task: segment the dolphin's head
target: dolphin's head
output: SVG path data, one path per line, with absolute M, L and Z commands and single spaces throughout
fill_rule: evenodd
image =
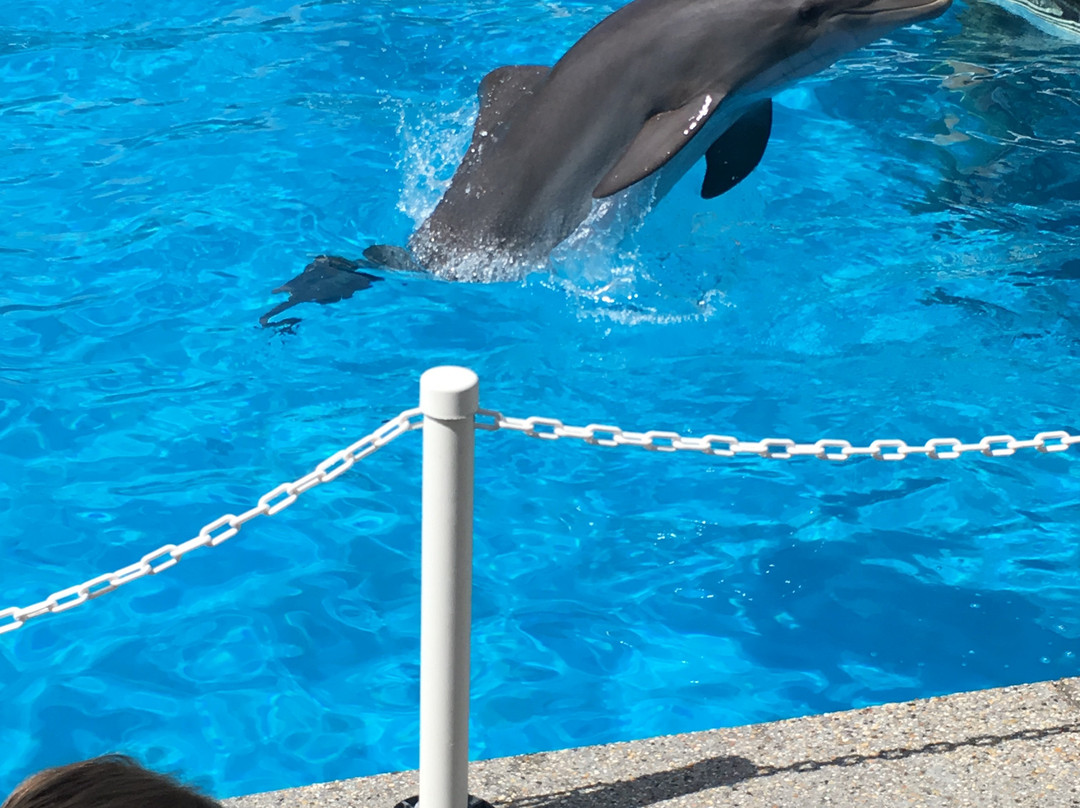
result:
M 771 6 L 772 30 L 780 41 L 772 44 L 779 47 L 772 54 L 783 56 L 752 83 L 762 90 L 767 85 L 774 86 L 809 75 L 823 69 L 842 56 L 863 46 L 903 25 L 932 18 L 944 12 L 953 0 L 764 0 L 761 7 Z

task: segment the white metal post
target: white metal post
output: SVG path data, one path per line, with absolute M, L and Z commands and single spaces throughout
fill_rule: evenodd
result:
M 419 792 L 421 808 L 466 808 L 469 801 L 467 785 L 474 463 L 475 417 L 478 407 L 478 376 L 466 367 L 444 366 L 427 370 L 420 379 L 420 407 L 423 413 L 422 566 Z

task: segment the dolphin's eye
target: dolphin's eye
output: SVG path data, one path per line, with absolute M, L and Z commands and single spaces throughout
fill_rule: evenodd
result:
M 813 26 L 817 24 L 825 11 L 825 4 L 819 0 L 808 0 L 800 6 L 798 14 L 799 21 L 804 24 Z

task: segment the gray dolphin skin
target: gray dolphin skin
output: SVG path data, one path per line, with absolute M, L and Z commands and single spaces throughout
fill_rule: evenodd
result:
M 708 199 L 731 189 L 751 172 L 764 154 L 772 123 L 771 94 L 898 27 L 937 16 L 948 8 L 952 0 L 635 0 L 598 23 L 553 66 L 502 66 L 486 76 L 479 86 L 480 106 L 471 143 L 438 206 L 409 239 L 410 254 L 426 269 L 449 279 L 478 280 L 496 277 L 512 277 L 539 263 L 590 214 L 594 200 L 632 192 L 658 199 L 703 155 L 708 163 L 701 195 Z

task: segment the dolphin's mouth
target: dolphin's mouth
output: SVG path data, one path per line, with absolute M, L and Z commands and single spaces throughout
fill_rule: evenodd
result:
M 842 11 L 839 15 L 852 16 L 871 16 L 892 15 L 913 21 L 930 18 L 944 12 L 951 4 L 952 0 L 930 0 L 926 2 L 914 4 L 894 1 L 890 4 L 876 4 L 866 7 Z

